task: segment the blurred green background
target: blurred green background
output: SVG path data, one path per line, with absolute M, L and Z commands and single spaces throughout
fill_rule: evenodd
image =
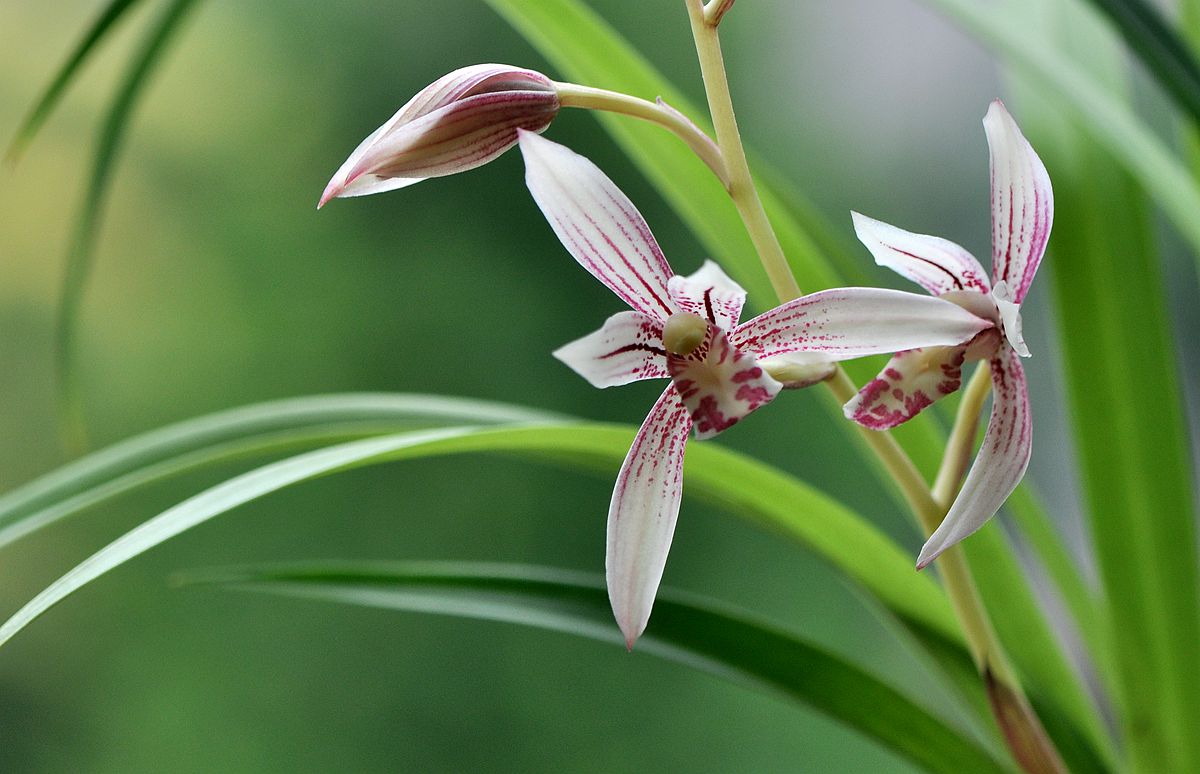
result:
M 635 385 L 600 393 L 549 356 L 552 349 L 598 327 L 621 304 L 569 259 L 529 199 L 515 152 L 473 173 L 425 182 L 408 190 L 313 208 L 325 182 L 355 145 L 419 88 L 457 66 L 490 60 L 544 69 L 545 63 L 479 1 L 402 4 L 201 1 L 141 101 L 115 176 L 79 330 L 80 373 L 93 448 L 208 411 L 279 397 L 342 391 L 427 392 L 511 401 L 602 420 L 639 423 L 661 385 Z M 232 512 L 151 552 L 64 603 L 0 652 L 0 771 L 908 771 L 897 758 L 805 709 L 639 653 L 515 627 L 168 586 L 172 571 L 209 565 L 319 558 L 440 558 L 524 562 L 603 572 L 604 519 L 612 480 L 483 456 L 404 463 L 320 479 Z M 987 149 L 979 120 L 1001 87 L 986 53 L 922 7 L 903 0 L 808 3 L 741 3 L 722 28 L 744 135 L 850 234 L 850 207 L 914 230 L 943 235 L 987 256 Z M 0 172 L 0 486 L 7 490 L 65 461 L 54 420 L 53 321 L 67 233 L 80 201 L 98 125 L 153 2 L 106 45 L 19 165 Z M 889 678 L 927 693 L 920 667 L 820 562 L 686 498 L 664 583 L 713 595 L 774 618 Z M 793 393 L 719 440 L 797 472 L 860 510 L 915 553 L 921 538 L 862 469 L 811 394 Z M 35 535 L 0 556 L 0 608 L 5 616 L 77 561 L 157 511 L 241 470 L 233 466 L 171 483 Z M 103 2 L 8 0 L 0 7 L 0 136 L 5 141 Z M 1026 318 L 1039 436 L 1034 465 L 1067 531 L 1074 531 L 1072 474 L 1062 435 L 1045 288 L 1035 288 Z M 547 134 L 595 159 L 641 208 L 678 272 L 692 272 L 705 256 L 669 210 L 586 114 L 568 110 Z M 702 99 L 682 2 L 592 4 L 694 97 Z M 902 288 L 898 279 L 870 268 L 873 281 Z

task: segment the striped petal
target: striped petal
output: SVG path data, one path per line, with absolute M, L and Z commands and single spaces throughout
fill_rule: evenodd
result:
M 851 212 L 856 234 L 871 253 L 879 265 L 887 267 L 918 284 L 935 296 L 954 291 L 971 290 L 986 293 L 990 290 L 986 272 L 975 258 L 966 250 L 953 242 L 937 237 L 912 233 L 855 212 Z
M 1021 304 L 1044 254 L 1053 221 L 1053 194 L 1049 177 L 1045 167 L 1001 102 L 997 100 L 992 103 L 983 121 L 990 151 L 993 258 L 993 284 L 1005 281 L 1012 290 L 1014 304 Z
M 994 398 L 991 416 L 982 445 L 959 494 L 942 523 L 922 548 L 917 565 L 918 569 L 925 567 L 944 551 L 976 531 L 995 514 L 1019 483 L 1027 467 L 1031 454 L 1031 415 L 1024 371 L 1017 356 L 1005 348 L 991 363 Z
M 668 282 L 668 291 L 673 302 L 680 311 L 695 314 L 724 330 L 733 330 L 737 324 L 746 298 L 746 291 L 724 273 L 720 266 L 708 259 L 699 270 L 688 276 L 672 276 Z
M 654 406 L 639 430 L 619 473 L 610 506 L 607 529 L 606 572 L 609 597 L 616 620 L 630 649 L 646 627 L 665 566 L 680 506 L 684 454 L 691 421 L 673 385 L 667 388 Z
M 626 384 L 638 380 L 668 377 L 666 354 L 662 347 L 662 323 L 638 312 L 628 311 L 611 316 L 601 329 L 556 350 L 554 356 L 585 378 L 595 387 L 602 388 Z
M 955 304 L 932 297 L 892 290 L 869 288 L 840 288 L 816 293 L 796 299 L 759 316 L 738 327 L 732 337 L 734 346 L 761 359 L 796 351 L 817 352 L 838 360 L 936 345 L 957 345 L 969 340 L 992 324 Z
M 591 161 L 563 146 L 528 132 L 520 132 L 520 147 L 526 163 L 526 182 L 535 200 L 564 246 L 582 266 L 636 311 L 664 321 L 675 312 L 667 287 L 672 272 L 644 219 L 625 195 Z
M 472 169 L 493 159 L 515 144 L 517 129 L 544 131 L 556 114 L 560 104 L 552 81 L 537 72 L 489 63 L 455 70 L 421 91 L 359 145 L 330 180 L 317 207 L 321 207 L 331 198 L 359 196 L 408 186 L 428 177 L 442 176 Z
M 906 421 L 937 400 L 957 390 L 961 385 L 961 369 L 966 353 L 966 347 L 951 347 L 943 346 L 914 349 L 897 353 L 878 376 L 866 385 L 844 407 L 845 416 L 863 426 L 875 430 L 889 429 Z
M 671 378 L 694 422 L 698 439 L 709 438 L 737 423 L 742 418 L 773 399 L 784 386 L 763 369 L 752 355 L 733 347 L 726 332 L 715 326 L 709 326 L 710 336 L 706 346 L 685 358 L 668 352 L 667 363 Z

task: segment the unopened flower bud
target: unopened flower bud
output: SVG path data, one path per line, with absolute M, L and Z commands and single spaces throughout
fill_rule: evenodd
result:
M 413 97 L 396 114 L 361 143 L 331 179 L 320 200 L 318 208 L 332 198 L 358 196 L 400 188 L 430 177 L 444 176 L 478 167 L 497 157 L 516 143 L 519 128 L 539 133 L 547 128 L 559 110 L 559 99 L 553 81 L 538 72 L 496 64 L 485 64 L 462 68 L 440 78 Z

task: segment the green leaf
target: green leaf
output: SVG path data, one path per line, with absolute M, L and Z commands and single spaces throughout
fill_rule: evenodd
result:
M 1078 127 L 1098 142 L 1141 183 L 1162 208 L 1179 232 L 1191 244 L 1198 267 L 1200 256 L 1200 188 L 1186 167 L 1128 106 L 1111 94 L 1072 59 L 1061 54 L 1057 47 L 1041 45 L 1036 35 L 1031 35 L 1028 20 L 1005 5 L 977 3 L 972 0 L 924 0 L 928 5 L 937 8 L 987 45 L 993 47 L 1015 67 L 1037 79 L 1042 87 L 1052 92 L 1058 104 Z
M 636 649 L 800 702 L 856 730 L 930 772 L 1004 772 L 1009 770 L 969 737 L 872 675 L 807 641 L 712 601 L 664 591 L 657 600 L 652 625 Z M 255 568 L 184 575 L 185 582 L 222 584 L 236 589 L 380 608 L 506 622 L 563 632 L 616 645 L 624 644 L 613 624 L 602 579 L 546 568 L 450 563 L 356 563 L 275 568 Z
M 613 470 L 624 456 L 633 435 L 630 429 L 588 425 L 490 428 L 463 427 L 412 432 L 355 441 L 302 454 L 270 464 L 227 481 L 189 499 L 143 523 L 75 567 L 32 600 L 0 628 L 0 645 L 63 598 L 118 566 L 166 540 L 231 509 L 296 483 L 352 468 L 401 459 L 473 452 L 499 452 L 547 455 L 593 465 L 607 461 Z M 690 492 L 707 496 L 767 527 L 810 547 L 877 597 L 898 616 L 947 638 L 962 640 L 943 593 L 927 576 L 911 572 L 911 559 L 874 528 L 842 506 L 796 480 L 744 456 L 710 444 L 694 444 L 685 468 Z
M 61 424 L 69 449 L 80 450 L 86 444 L 81 402 L 74 372 L 73 349 L 79 309 L 91 266 L 94 243 L 102 213 L 111 172 L 129 119 L 149 76 L 192 5 L 194 0 L 172 0 L 150 31 L 124 78 L 101 129 L 82 207 L 76 219 L 69 244 L 58 310 L 56 352 L 59 381 L 59 407 Z
M 1200 677 L 1191 666 L 1200 632 L 1190 459 L 1162 280 L 1143 192 L 1104 148 L 1057 117 L 1056 103 L 1037 78 L 1020 81 L 1031 109 L 1030 128 L 1038 132 L 1055 179 L 1059 213 L 1046 264 L 1053 278 L 1060 342 L 1092 536 L 1108 607 L 1106 643 L 1093 654 L 1113 696 L 1133 770 L 1151 772 L 1191 772 L 1200 767 L 1200 709 L 1193 700 L 1200 690 Z M 1061 47 L 1109 89 L 1116 100 L 1133 101 L 1119 46 L 1106 30 L 1067 4 L 1031 5 L 1039 14 L 1043 45 Z
M 1193 123 L 1200 124 L 1200 68 L 1187 43 L 1175 33 L 1153 6 L 1141 0 L 1089 0 L 1093 5 L 1108 16 L 1132 51 L 1138 56 L 1164 89 L 1176 102 L 1183 111 L 1191 115 Z
M 107 37 L 121 19 L 139 0 L 113 0 L 95 21 L 66 62 L 61 67 L 22 122 L 6 153 L 7 160 L 11 163 L 16 162 L 32 140 L 58 103 L 86 60 L 100 42 Z
M 568 421 L 567 417 L 548 412 L 481 400 L 417 394 L 349 393 L 278 400 L 233 409 L 163 427 L 92 454 L 0 496 L 0 547 L 48 524 L 127 491 L 160 478 L 236 456 L 280 450 L 312 438 L 341 434 L 401 430 L 401 423 L 448 424 L 522 423 Z
M 725 193 L 706 168 L 678 140 L 660 129 L 622 116 L 597 114 L 598 119 L 706 246 L 750 291 L 750 302 L 760 304 L 771 294 L 743 227 Z M 565 78 L 650 98 L 659 95 L 706 126 L 673 86 L 597 15 L 577 0 L 486 0 L 541 52 Z M 963 544 L 991 616 L 1020 671 L 1037 679 L 1042 705 L 1062 707 L 1080 727 L 1098 728 L 1099 722 L 1078 677 L 1070 667 L 1033 596 L 1028 581 L 997 526 L 991 525 Z M 835 231 L 803 203 L 791 210 L 779 204 L 780 197 L 767 189 L 762 196 L 801 286 L 810 289 L 844 284 L 839 275 L 815 247 L 830 248 Z M 907 452 L 927 475 L 938 467 L 945 437 L 932 416 L 922 416 L 896 433 Z M 840 406 L 827 395 L 824 402 L 890 492 L 898 498 L 897 490 L 854 429 L 842 419 Z M 848 370 L 861 381 L 874 375 L 868 364 L 848 364 Z M 822 224 L 806 230 L 792 215 L 805 211 L 808 224 Z M 1043 533 L 1031 536 L 1035 540 L 1055 538 Z M 1055 554 L 1054 546 L 1038 553 Z M 1060 575 L 1072 572 L 1071 567 L 1062 567 Z

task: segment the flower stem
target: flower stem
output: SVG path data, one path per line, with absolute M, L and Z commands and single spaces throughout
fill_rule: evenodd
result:
M 1056 774 L 1067 771 L 1025 696 L 991 623 L 960 548 L 951 548 L 938 559 L 938 568 L 972 656 L 986 684 L 993 713 L 1018 763 L 1031 774 Z M 736 122 L 716 26 L 707 16 L 704 0 L 685 0 L 718 145 L 728 176 L 727 188 L 781 303 L 802 295 L 763 207 L 752 178 Z M 860 434 L 894 480 L 926 534 L 931 534 L 941 523 L 955 495 L 977 430 L 979 413 L 988 388 L 987 368 L 978 371 L 964 397 L 935 491 L 931 489 L 911 459 L 890 433 L 859 428 Z M 846 402 L 856 394 L 855 384 L 840 366 L 825 382 L 839 402 Z
M 555 85 L 561 106 L 600 110 L 631 116 L 660 125 L 680 137 L 699 158 L 711 169 L 728 189 L 729 185 L 725 164 L 717 144 L 687 117 L 661 100 L 654 102 L 618 92 L 570 83 L 555 82 Z

